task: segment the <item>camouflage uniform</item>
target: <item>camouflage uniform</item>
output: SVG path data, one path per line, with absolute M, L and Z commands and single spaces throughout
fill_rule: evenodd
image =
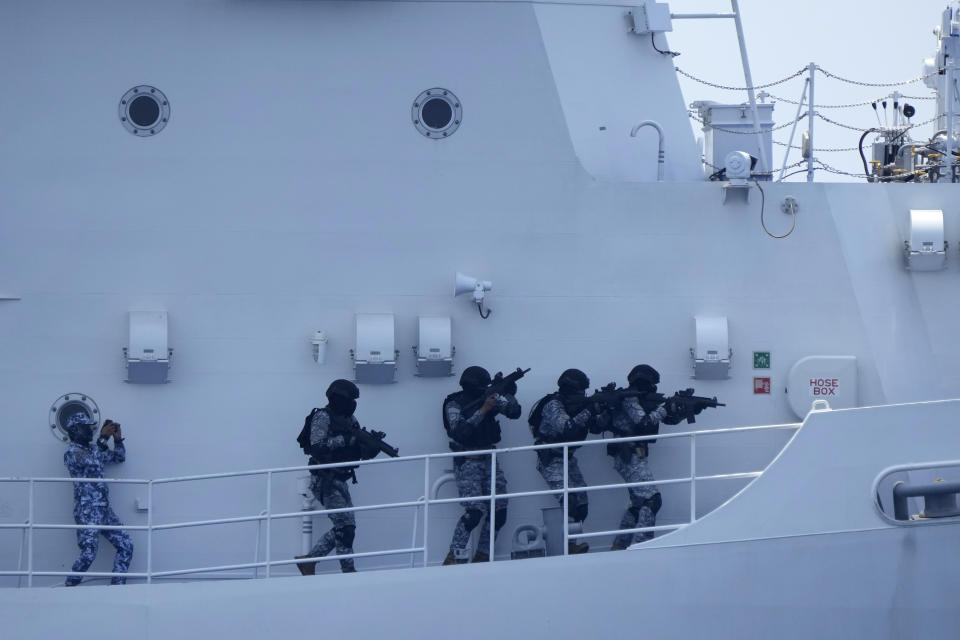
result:
M 478 407 L 465 417 L 460 410 L 467 399 L 461 392 L 448 397 L 444 404 L 444 422 L 451 440 L 450 445 L 452 451 L 491 449 L 500 439 L 499 423 L 493 418 L 493 413 L 501 413 L 512 420 L 518 418 L 522 412 L 513 394 L 497 395 L 496 411 L 485 415 L 481 414 Z M 477 551 L 482 557 L 488 553 L 490 537 L 489 500 L 461 502 L 465 512 L 458 522 L 451 541 L 450 552 L 456 555 L 466 549 L 472 530 L 483 520 Z M 460 497 L 489 495 L 491 483 L 491 456 L 479 456 L 459 457 L 454 459 L 454 472 Z M 508 499 L 496 499 L 494 519 L 495 536 L 506 522 Z M 497 494 L 506 493 L 507 489 L 506 481 L 498 459 L 496 468 L 495 485 Z
M 589 426 L 593 421 L 593 414 L 589 408 L 583 408 L 571 419 L 559 397 L 555 395 L 549 399 L 544 399 L 539 427 L 535 430 L 536 443 L 565 442 L 582 440 L 586 438 Z M 564 485 L 562 449 L 538 450 L 537 469 L 552 490 L 562 489 Z M 585 492 L 568 493 L 568 509 L 571 521 L 580 522 L 586 519 L 588 507 L 588 498 Z M 576 447 L 569 447 L 568 487 L 585 487 L 586 485 L 574 453 Z M 558 494 L 557 499 L 562 504 L 564 495 Z
M 122 439 L 116 441 L 113 451 L 107 447 L 106 438 L 98 438 L 95 448 L 72 441 L 64 455 L 64 463 L 73 478 L 103 478 L 103 464 L 122 463 L 125 459 L 125 449 Z M 128 532 L 121 530 L 77 529 L 77 542 L 81 552 L 72 567 L 72 572 L 86 572 L 97 555 L 99 534 L 103 536 L 117 549 L 112 572 L 123 573 L 128 571 L 133 552 L 133 545 Z M 76 524 L 122 526 L 121 522 L 109 505 L 108 489 L 105 483 L 74 482 L 74 516 Z M 77 586 L 83 579 L 79 576 L 69 576 L 66 580 L 66 586 Z M 126 577 L 113 577 L 110 584 L 125 584 Z
M 662 405 L 648 412 L 643 409 L 639 400 L 635 397 L 628 397 L 622 401 L 620 408 L 613 412 L 611 428 L 615 437 L 627 437 L 643 435 L 651 435 L 657 432 L 659 424 L 667 415 L 667 411 Z M 608 445 L 608 453 L 614 457 L 614 468 L 626 483 L 643 482 L 655 480 L 647 462 L 647 442 Z M 662 501 L 658 488 L 654 485 L 628 488 L 631 506 L 625 511 L 619 529 L 655 526 L 656 514 L 660 508 Z M 634 541 L 638 543 L 654 538 L 653 532 L 632 534 L 623 534 L 615 537 L 614 548 L 626 548 Z
M 351 448 L 344 434 L 332 435 L 334 431 L 330 412 L 325 408 L 314 412 L 310 430 L 310 440 L 311 450 L 324 462 L 335 462 L 360 459 L 360 455 L 352 456 Z M 353 477 L 353 471 L 348 468 L 313 471 L 310 488 L 316 500 L 327 509 L 349 508 L 353 505 L 346 479 Z M 354 511 L 328 514 L 334 528 L 325 533 L 309 552 L 308 556 L 313 557 L 325 556 L 335 548 L 337 555 L 352 554 L 356 524 Z M 350 572 L 355 570 L 353 558 L 340 560 L 341 571 Z M 360 426 L 354 416 L 342 420 L 348 420 L 355 426 Z M 310 464 L 320 464 L 317 458 L 311 458 Z

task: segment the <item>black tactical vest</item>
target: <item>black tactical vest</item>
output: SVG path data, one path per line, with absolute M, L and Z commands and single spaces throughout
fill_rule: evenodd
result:
M 461 420 L 469 419 L 482 405 L 477 405 L 469 411 L 463 411 L 463 407 L 477 398 L 475 396 L 469 397 L 462 391 L 447 396 L 443 404 L 443 415 L 444 427 L 450 439 L 450 447 L 452 451 L 463 451 L 489 449 L 502 439 L 500 425 L 492 413 L 488 413 L 478 426 L 470 427 L 470 435 L 466 436 L 462 433 L 454 433 L 453 429 L 455 425 L 448 424 L 446 409 L 448 402 L 454 402 L 461 407 Z

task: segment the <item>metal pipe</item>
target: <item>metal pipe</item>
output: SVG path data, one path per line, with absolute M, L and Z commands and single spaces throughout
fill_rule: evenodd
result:
M 431 496 L 428 491 L 429 483 L 429 459 L 424 459 L 424 493 L 425 499 L 423 511 L 424 526 L 423 541 L 423 565 L 425 568 L 428 564 L 428 534 L 429 508 Z
M 272 529 L 271 525 L 272 499 L 272 472 L 267 472 L 266 479 L 266 514 L 267 518 L 266 523 L 265 546 L 265 551 L 264 555 L 266 564 L 265 567 L 265 578 L 271 578 L 271 537 Z
M 758 151 L 762 167 L 769 173 L 771 169 L 765 149 L 753 83 L 747 53 L 741 17 L 739 9 L 738 0 L 731 0 L 731 5 L 734 13 L 734 17 L 744 73 L 748 96 L 754 121 L 754 130 L 758 143 Z
M 809 152 L 807 160 L 807 182 L 814 182 L 814 122 L 816 117 L 815 104 L 815 80 L 816 64 L 811 62 L 809 66 L 809 97 L 808 120 L 808 136 Z
M 495 540 L 496 536 L 495 521 L 496 478 L 496 459 L 497 453 L 495 449 L 490 454 L 491 466 L 490 489 L 490 501 L 489 510 L 487 516 L 487 523 L 489 527 L 489 542 L 488 555 L 491 562 L 495 561 Z
M 918 485 L 908 485 L 904 482 L 900 481 L 893 486 L 894 508 L 894 519 L 899 520 L 905 520 L 909 519 L 907 499 L 911 497 L 953 495 L 960 493 L 960 482 L 941 482 Z
M 664 135 L 662 127 L 656 122 L 651 120 L 646 120 L 632 127 L 630 134 L 631 137 L 635 137 L 640 128 L 647 126 L 655 128 L 658 133 L 659 140 L 658 147 L 658 182 L 663 181 L 664 175 L 665 154 L 664 149 Z
M 956 182 L 956 177 L 954 171 L 955 164 L 956 164 L 953 151 L 955 147 L 954 142 L 954 108 L 956 97 L 956 89 L 954 85 L 956 81 L 955 74 L 955 67 L 952 56 L 946 60 L 945 78 L 947 109 L 946 135 L 947 161 L 947 169 L 949 173 L 951 182 Z
M 35 485 L 33 480 L 30 480 L 28 486 L 28 528 L 27 572 L 27 587 L 33 586 L 34 523 L 35 516 L 34 512 L 35 492 Z
M 152 481 L 147 485 L 147 548 L 147 583 L 152 584 L 152 554 L 153 532 L 153 484 Z
M 690 474 L 691 478 L 690 485 L 690 522 L 694 522 L 696 518 L 696 440 L 695 436 L 691 436 L 690 441 Z
M 672 20 L 693 19 L 735 19 L 737 14 L 731 13 L 703 13 L 681 14 L 675 14 L 671 13 L 670 16 Z
M 795 117 L 789 138 L 778 182 L 783 180 L 786 168 L 792 148 L 792 145 L 799 120 L 802 108 L 805 103 L 810 81 L 808 77 L 805 81 L 804 86 Z
M 564 445 L 563 450 L 563 512 L 561 522 L 563 529 L 563 536 L 562 555 L 568 555 L 569 551 L 569 486 L 568 482 L 569 466 L 569 450 L 567 445 Z
M 673 525 L 660 525 L 649 527 L 642 527 L 630 529 L 623 529 L 593 532 L 572 534 L 569 537 L 574 539 L 621 535 L 650 532 L 677 530 L 687 526 L 691 523 L 681 523 Z

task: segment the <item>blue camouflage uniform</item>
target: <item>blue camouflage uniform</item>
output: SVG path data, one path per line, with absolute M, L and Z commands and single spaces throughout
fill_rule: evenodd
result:
M 356 446 L 352 446 L 345 433 L 338 433 L 337 421 L 347 421 L 355 427 L 360 427 L 356 417 L 334 417 L 326 407 L 314 412 L 310 428 L 311 464 L 357 460 L 362 458 Z M 327 509 L 349 508 L 353 505 L 347 482 L 354 474 L 353 468 L 341 468 L 313 471 L 310 488 L 316 500 Z M 326 556 L 334 548 L 337 555 L 352 554 L 356 525 L 353 511 L 327 514 L 334 526 L 324 534 L 309 552 L 308 557 Z M 355 568 L 353 558 L 339 560 L 342 572 L 353 572 Z
M 610 427 L 616 437 L 628 437 L 654 434 L 658 432 L 660 422 L 668 415 L 663 403 L 647 412 L 635 396 L 623 399 L 619 408 L 613 410 Z M 607 453 L 614 457 L 614 468 L 626 483 L 653 481 L 654 478 L 647 461 L 647 442 L 610 444 Z M 660 509 L 662 501 L 658 488 L 654 485 L 628 488 L 631 506 L 624 512 L 619 528 L 624 529 L 655 526 L 656 514 Z M 616 537 L 613 544 L 614 549 L 626 549 L 634 540 L 639 543 L 654 538 L 653 532 L 622 534 Z
M 500 440 L 500 427 L 494 416 L 500 413 L 512 420 L 521 416 L 521 407 L 513 394 L 497 395 L 496 410 L 483 415 L 479 411 L 479 405 L 464 415 L 462 409 L 472 398 L 461 392 L 448 396 L 443 405 L 444 422 L 450 441 L 450 450 L 459 451 L 490 449 Z M 483 520 L 475 560 L 487 559 L 490 537 L 489 500 L 462 501 L 465 512 L 456 525 L 450 547 L 450 553 L 459 558 L 467 547 L 472 530 Z M 491 457 L 486 455 L 454 457 L 454 471 L 459 497 L 488 495 L 491 487 Z M 506 522 L 508 499 L 495 500 L 494 526 L 496 535 Z M 497 494 L 507 493 L 507 483 L 498 459 L 495 476 L 495 486 Z
M 97 439 L 96 447 L 73 440 L 64 455 L 64 463 L 73 478 L 104 478 L 103 469 L 105 464 L 123 463 L 125 459 L 125 448 L 122 439 L 115 440 L 114 450 L 109 449 L 104 437 Z M 81 552 L 72 567 L 72 572 L 86 572 L 95 559 L 98 549 L 98 540 L 101 533 L 116 549 L 113 573 L 127 573 L 132 558 L 133 546 L 130 536 L 123 530 L 77 529 L 77 542 Z M 122 526 L 121 522 L 109 504 L 109 491 L 105 482 L 74 482 L 74 516 L 76 524 Z M 67 426 L 68 433 L 80 426 L 94 424 L 81 415 L 74 415 Z M 69 576 L 66 580 L 66 586 L 77 586 L 83 579 L 79 576 Z M 113 577 L 110 584 L 125 584 L 126 577 Z
M 581 409 L 571 418 L 558 394 L 554 394 L 543 399 L 540 422 L 534 433 L 536 444 L 585 440 L 594 420 L 593 412 L 587 407 Z M 537 469 L 551 489 L 556 490 L 564 488 L 562 449 L 547 449 L 538 451 Z M 568 508 L 570 519 L 576 522 L 582 522 L 587 517 L 588 499 L 586 492 L 568 493 Z M 569 447 L 568 465 L 568 487 L 585 487 L 586 484 L 574 454 L 576 447 Z M 560 494 L 556 496 L 561 505 L 564 497 Z

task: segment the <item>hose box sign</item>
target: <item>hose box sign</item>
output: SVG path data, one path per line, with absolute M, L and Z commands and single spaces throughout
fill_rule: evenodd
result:
M 821 400 L 827 401 L 832 409 L 858 407 L 858 380 L 856 356 L 810 356 L 800 360 L 792 367 L 788 376 L 787 394 L 792 410 L 801 420 L 809 412 L 814 401 Z

